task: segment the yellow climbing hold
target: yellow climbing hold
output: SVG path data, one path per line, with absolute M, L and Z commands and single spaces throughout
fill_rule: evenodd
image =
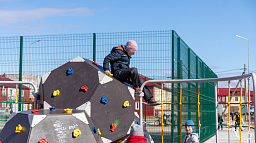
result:
M 70 109 L 68 108 L 63 110 L 67 113 L 72 113 L 72 110 L 74 109 Z
M 101 135 L 100 129 L 98 127 L 97 131 L 98 133 L 96 134 Z
M 53 96 L 56 96 L 60 94 L 60 91 L 59 90 L 55 90 L 53 93 Z
M 113 76 L 113 73 L 112 75 L 109 71 L 108 74 L 108 76 L 111 77 Z
M 123 107 L 131 106 L 129 104 L 129 101 L 126 101 L 123 103 Z
M 73 132 L 73 137 L 78 137 L 81 133 L 82 132 L 78 129 L 75 129 Z
M 19 124 L 16 128 L 15 133 L 20 133 L 21 132 L 23 127 Z

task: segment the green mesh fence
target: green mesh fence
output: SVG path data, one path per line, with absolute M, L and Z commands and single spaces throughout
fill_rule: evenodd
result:
M 113 47 L 124 44 L 129 40 L 135 40 L 139 47 L 138 52 L 131 59 L 130 67 L 136 67 L 141 75 L 142 80 L 159 79 L 184 79 L 207 78 L 213 78 L 217 77 L 215 73 L 194 53 L 178 35 L 174 30 L 166 30 L 164 31 L 152 31 L 130 32 L 100 33 L 74 34 L 52 35 L 40 35 L 17 37 L 0 37 L 1 58 L 0 63 L 0 75 L 4 75 L 13 80 L 18 80 L 22 72 L 22 81 L 30 81 L 39 86 L 41 76 L 78 56 L 95 61 L 102 65 L 104 57 L 110 52 Z M 166 119 L 164 129 L 164 142 L 180 142 L 179 126 L 180 118 L 180 109 L 182 112 L 181 120 L 183 125 L 188 119 L 192 119 L 196 125 L 198 124 L 197 102 L 198 86 L 196 83 L 190 83 L 188 84 L 182 84 L 182 108 L 179 107 L 180 84 L 165 84 L 163 92 L 164 108 L 164 112 Z M 214 95 L 213 83 L 202 83 L 199 85 L 200 91 L 200 99 L 201 133 L 201 142 L 205 141 L 210 137 L 215 134 L 215 128 L 211 125 L 215 124 Z M 161 141 L 161 126 L 159 126 L 161 111 L 161 106 L 152 106 L 144 105 L 144 119 L 147 123 L 146 127 L 156 143 Z M 156 100 L 160 101 L 161 89 L 161 85 L 152 83 L 149 87 Z M 135 111 L 138 112 L 138 98 L 136 98 L 135 105 Z M 19 102 L 26 102 L 27 98 L 21 98 Z M 185 134 L 184 127 L 182 127 L 182 139 Z M 28 96 L 32 96 L 32 89 L 30 92 Z M 198 132 L 198 126 L 195 127 L 195 131 Z M 22 59 L 20 64 L 20 52 Z M 22 63 L 22 69 L 18 68 Z M 8 101 L 2 98 L 1 101 Z M 24 85 L 30 88 L 32 88 L 28 85 Z

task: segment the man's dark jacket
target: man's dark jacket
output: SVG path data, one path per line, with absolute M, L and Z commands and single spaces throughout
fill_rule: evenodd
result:
M 122 46 L 114 47 L 111 51 L 111 53 L 106 56 L 103 63 L 103 67 L 104 71 L 109 70 L 109 62 L 111 65 L 111 73 L 114 74 L 118 73 L 121 69 L 128 69 L 129 67 L 131 57 L 129 56 L 124 47 L 124 45 L 120 45 Z

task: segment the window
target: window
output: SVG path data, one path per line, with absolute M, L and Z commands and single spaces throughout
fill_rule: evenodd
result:
M 245 96 L 242 96 L 242 101 L 245 101 Z
M 3 88 L 2 91 L 2 96 L 6 96 L 6 89 Z
M 21 93 L 21 97 L 24 97 L 24 90 L 22 90 Z
M 235 101 L 238 101 L 238 97 L 235 97 Z
M 135 103 L 135 110 L 139 110 L 139 102 L 137 100 Z
M 6 107 L 6 103 L 2 103 L 2 107 Z
M 222 96 L 222 102 L 225 102 L 225 96 Z

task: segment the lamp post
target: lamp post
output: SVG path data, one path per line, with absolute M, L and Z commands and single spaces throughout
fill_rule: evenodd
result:
M 236 37 L 244 39 L 248 41 L 248 74 L 249 72 L 249 39 L 246 38 L 238 35 L 236 35 Z M 247 96 L 247 92 L 246 79 L 245 80 L 245 102 L 248 102 Z M 247 120 L 247 107 L 249 106 L 245 105 L 245 120 Z M 248 79 L 248 86 L 249 84 L 249 77 Z M 246 70 L 244 71 L 245 73 L 246 75 Z M 250 108 L 249 110 L 249 115 L 250 113 Z M 246 68 L 246 64 L 245 67 L 243 68 Z M 249 91 L 250 93 L 250 88 Z
M 248 74 L 249 72 L 249 39 L 246 38 L 238 35 L 235 36 L 243 39 L 244 39 L 248 41 Z
M 31 64 L 31 45 L 33 45 L 33 44 L 41 41 L 42 40 L 37 40 L 37 41 L 30 43 L 30 70 L 29 68 L 30 72 L 30 75 L 31 73 L 30 77 L 31 83 L 32 81 L 32 77 Z M 31 96 L 31 92 L 30 95 L 28 96 Z

